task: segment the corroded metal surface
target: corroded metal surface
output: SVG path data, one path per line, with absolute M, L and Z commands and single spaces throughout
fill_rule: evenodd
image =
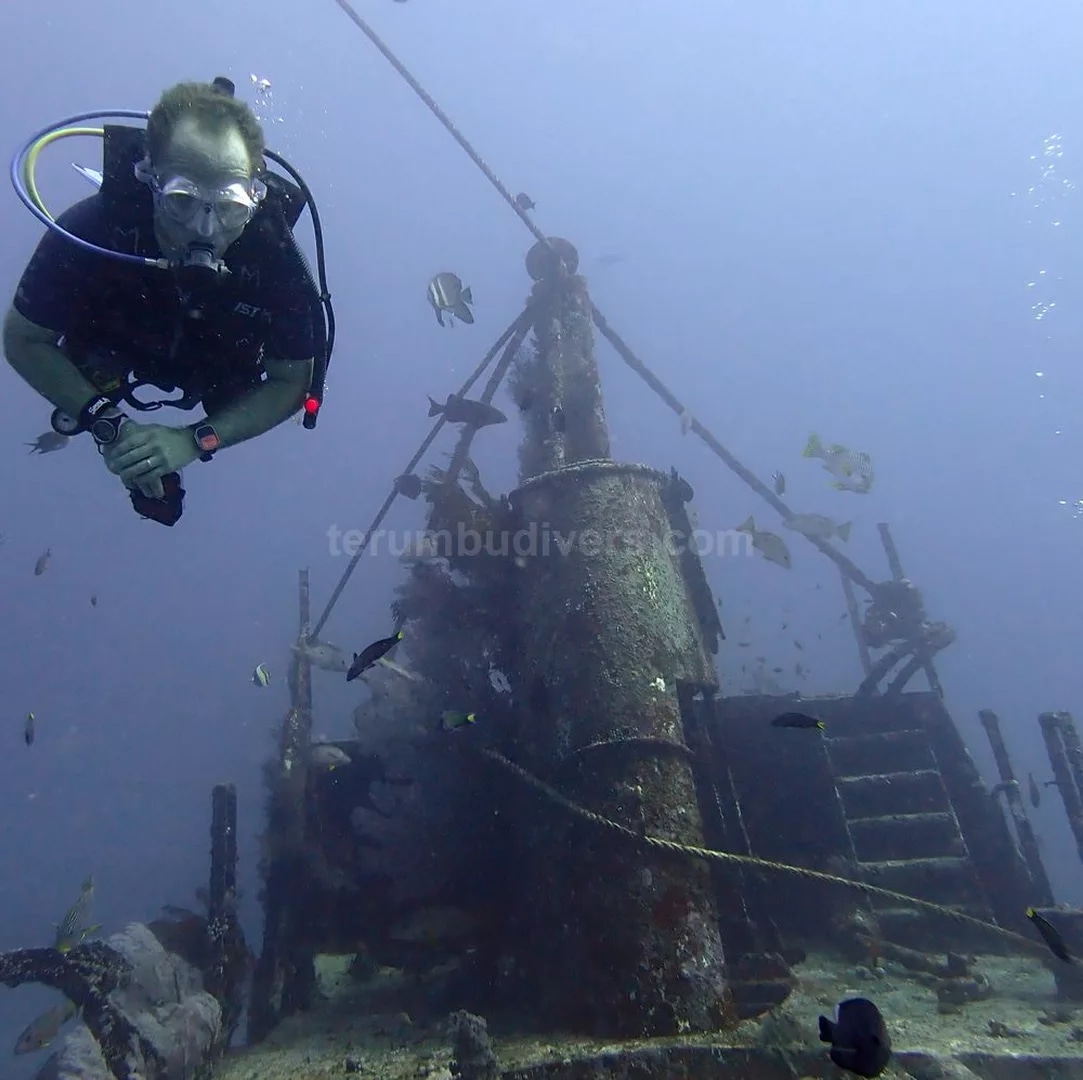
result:
M 669 519 L 660 496 L 666 477 L 646 467 L 590 462 L 533 479 L 510 496 L 524 526 L 536 525 L 539 547 L 524 563 L 519 591 L 521 672 L 529 704 L 520 719 L 520 760 L 552 776 L 571 799 L 628 827 L 689 844 L 703 843 L 691 765 L 683 755 L 657 750 L 646 740 L 685 743 L 676 682 L 713 683 L 714 674 L 669 537 Z M 631 1036 L 708 1029 L 724 1021 L 726 997 L 724 962 L 707 868 L 687 860 L 645 865 L 635 847 L 548 817 L 531 822 L 536 853 L 531 890 L 530 953 L 545 1015 L 576 1030 Z

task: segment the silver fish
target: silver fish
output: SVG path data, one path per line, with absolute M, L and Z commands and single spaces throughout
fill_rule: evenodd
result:
M 428 286 L 428 299 L 436 314 L 437 321 L 441 327 L 445 326 L 443 317 L 446 312 L 453 328 L 455 317 L 468 324 L 474 324 L 474 318 L 469 305 L 473 303 L 472 293 L 469 287 L 464 288 L 461 280 L 455 273 L 443 272 L 434 276 Z
M 845 542 L 849 539 L 852 523 L 846 522 L 840 525 L 826 515 L 811 514 L 795 514 L 783 521 L 783 526 L 808 536 L 827 541 L 836 536 Z
M 306 641 L 300 645 L 294 645 L 293 649 L 302 653 L 313 667 L 334 673 L 345 673 L 350 667 L 350 659 L 343 651 L 333 644 L 318 641 L 310 642 Z
M 331 744 L 319 743 L 311 746 L 308 758 L 310 767 L 332 770 L 338 767 L 351 764 L 351 758 L 343 750 Z

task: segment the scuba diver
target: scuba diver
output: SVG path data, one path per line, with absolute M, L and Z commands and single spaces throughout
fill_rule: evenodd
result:
M 82 114 L 37 134 L 16 156 L 11 175 L 18 195 L 48 229 L 23 273 L 3 327 L 3 345 L 9 365 L 37 392 L 55 406 L 52 428 L 67 436 L 88 430 L 110 471 L 124 483 L 138 514 L 171 526 L 180 518 L 184 502 L 179 471 L 198 458 L 208 462 L 221 450 L 263 434 L 302 409 L 305 428 L 315 427 L 335 325 L 324 275 L 322 237 L 315 205 L 303 180 L 286 161 L 266 148 L 260 123 L 226 78 L 209 83 L 185 82 L 166 90 L 150 114 L 123 111 Z M 100 189 L 53 220 L 39 197 L 33 172 L 38 152 L 56 138 L 100 133 L 104 141 L 103 171 L 74 167 Z M 291 231 L 307 204 L 316 236 L 319 278 L 317 286 Z M 134 419 L 131 415 L 169 406 L 190 411 L 199 404 L 205 415 L 195 423 L 177 426 Z M 89 129 L 69 125 L 104 115 L 147 119 L 146 130 L 122 124 Z M 146 385 L 181 396 L 151 402 L 135 393 Z M 266 169 L 265 156 L 286 168 L 297 184 Z

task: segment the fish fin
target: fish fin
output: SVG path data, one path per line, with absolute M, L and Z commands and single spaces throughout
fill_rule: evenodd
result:
M 430 402 L 430 407 L 428 412 L 428 416 L 431 417 L 438 415 L 443 411 L 444 407 L 427 395 Z
M 814 433 L 810 433 L 807 444 L 802 454 L 806 458 L 822 456 L 823 452 L 823 446 L 818 435 Z
M 461 290 L 461 300 L 468 304 L 473 304 L 472 292 L 471 287 L 467 287 Z
M 473 315 L 466 303 L 461 301 L 451 308 L 452 313 L 463 322 L 469 324 L 473 324 L 475 320 Z
M 826 1017 L 821 1015 L 819 1018 L 819 1037 L 820 1041 L 829 1043 L 833 1041 L 834 1033 L 834 1023 Z
M 754 515 L 750 515 L 744 523 L 736 527 L 736 531 L 739 531 L 751 533 L 755 533 Z
M 437 321 L 440 327 L 445 327 L 441 310 L 438 306 L 434 304 L 434 308 Z
M 837 527 L 836 532 L 839 538 L 844 542 L 848 542 L 850 535 L 852 526 L 852 522 L 847 522 Z

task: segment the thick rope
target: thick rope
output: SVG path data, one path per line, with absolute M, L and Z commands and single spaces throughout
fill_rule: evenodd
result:
M 518 205 L 513 196 L 469 142 L 459 131 L 450 118 L 375 32 L 357 13 L 347 0 L 336 0 L 337 4 L 382 54 L 435 116 L 483 173 L 538 241 L 548 245 L 548 239 L 539 229 L 524 210 Z
M 1029 952 L 1046 955 L 1045 948 L 1032 940 L 1005 928 L 948 907 L 902 893 L 832 874 L 752 856 L 720 851 L 641 834 L 575 803 L 557 790 L 494 750 L 485 748 L 479 751 L 485 757 L 511 772 L 527 784 L 575 816 L 652 848 L 712 862 L 748 866 L 844 887 L 934 913 L 1011 941 Z

